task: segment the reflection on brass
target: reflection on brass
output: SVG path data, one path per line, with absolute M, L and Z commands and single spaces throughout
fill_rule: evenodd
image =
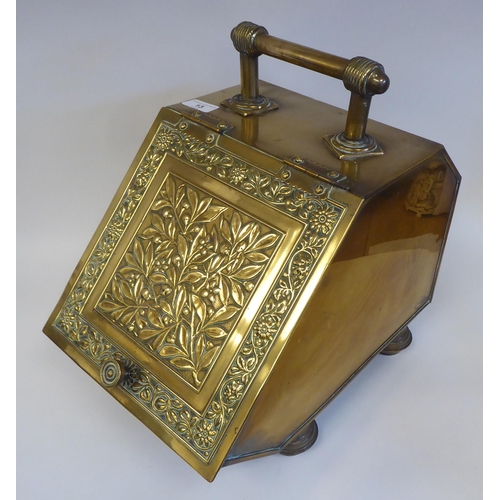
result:
M 189 110 L 181 103 L 161 109 L 43 331 L 104 388 L 206 479 L 212 481 L 222 466 L 271 454 L 297 454 L 309 448 L 318 437 L 314 417 L 380 352 L 391 353 L 409 345 L 406 326 L 431 300 L 461 178 L 441 145 L 372 121 L 369 130 L 384 146 L 384 156 L 337 158 L 320 141 L 330 126 L 340 131 L 348 114 L 336 108 L 261 81 L 262 91 L 281 105 L 279 112 L 240 118 L 217 104 L 238 92 L 234 86 L 200 98 L 214 109 L 208 113 Z M 247 25 L 253 36 L 245 50 L 246 37 L 237 40 L 250 58 L 264 52 L 310 62 L 311 67 L 342 76 L 349 61 L 334 57 L 314 59 L 316 52 L 281 41 Z M 379 66 L 359 59 L 357 73 L 369 76 L 365 88 L 356 75 L 349 75 L 349 88 L 357 96 L 386 85 Z M 352 120 L 351 142 L 363 127 L 363 121 Z M 257 94 L 257 87 L 250 82 L 244 92 Z M 433 217 L 414 217 L 432 211 Z M 106 418 L 95 409 L 94 418 Z
M 350 182 L 354 184 L 358 181 L 359 173 L 359 169 L 360 165 L 357 161 L 350 159 L 352 160 L 342 160 L 341 162 L 340 173 L 344 175 L 348 180 Z
M 406 208 L 414 212 L 419 216 L 424 215 L 433 215 L 440 202 L 441 196 L 443 190 L 446 171 L 445 165 L 434 163 L 420 173 L 412 184 L 406 200 Z
M 254 146 L 258 140 L 259 136 L 259 120 L 258 116 L 241 117 L 241 124 L 242 140 L 249 145 Z

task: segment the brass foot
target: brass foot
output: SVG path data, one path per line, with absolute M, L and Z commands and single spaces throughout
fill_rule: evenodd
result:
M 315 420 L 313 420 L 296 436 L 290 441 L 287 444 L 279 453 L 286 456 L 293 456 L 304 452 L 311 448 L 314 444 L 318 436 L 318 428 L 317 424 Z
M 412 336 L 411 332 L 407 326 L 379 353 L 385 355 L 392 355 L 396 354 L 405 349 L 411 344 L 412 340 Z

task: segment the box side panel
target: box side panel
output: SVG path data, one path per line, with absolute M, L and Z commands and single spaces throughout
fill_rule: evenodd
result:
M 398 329 L 406 323 L 430 301 L 440 258 L 442 253 L 458 187 L 459 180 L 443 155 L 438 155 L 414 169 L 412 173 L 367 202 L 352 224 L 344 240 L 305 309 L 284 351 L 271 374 L 229 455 L 229 460 L 273 450 L 278 451 L 303 423 L 325 406 Z

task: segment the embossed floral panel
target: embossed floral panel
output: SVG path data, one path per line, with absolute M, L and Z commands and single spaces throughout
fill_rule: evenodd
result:
M 136 236 L 131 243 L 106 289 L 97 304 L 96 310 L 136 340 L 187 382 L 198 388 L 203 382 L 251 296 L 280 240 L 281 234 L 276 230 L 187 183 L 173 174 L 169 174 Z

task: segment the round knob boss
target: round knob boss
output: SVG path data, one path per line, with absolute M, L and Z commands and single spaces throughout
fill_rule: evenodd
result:
M 102 364 L 100 371 L 100 378 L 102 383 L 105 387 L 110 388 L 114 387 L 120 384 L 124 377 L 125 373 L 124 367 L 122 363 L 115 359 L 109 359 Z

